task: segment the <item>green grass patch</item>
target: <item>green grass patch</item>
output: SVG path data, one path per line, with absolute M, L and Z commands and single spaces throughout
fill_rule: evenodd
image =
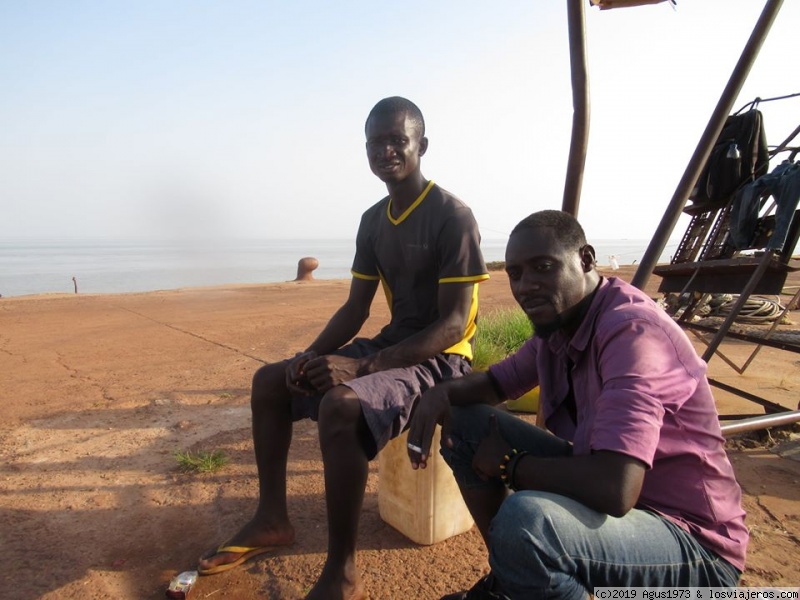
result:
M 186 450 L 175 452 L 175 458 L 181 471 L 189 473 L 209 473 L 217 471 L 223 467 L 228 461 L 227 456 L 220 450 L 209 452 L 202 450 L 192 453 L 191 451 Z
M 485 369 L 489 366 L 503 359 L 514 352 L 527 340 L 533 335 L 533 327 L 525 313 L 519 308 L 499 310 L 479 316 L 475 339 L 473 365 L 474 369 Z

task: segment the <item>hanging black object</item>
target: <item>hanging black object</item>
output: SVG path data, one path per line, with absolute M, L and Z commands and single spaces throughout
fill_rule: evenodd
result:
M 689 197 L 697 205 L 706 205 L 710 208 L 723 206 L 741 186 L 765 174 L 769 167 L 769 156 L 762 115 L 758 109 L 752 109 L 746 112 L 729 116 Z

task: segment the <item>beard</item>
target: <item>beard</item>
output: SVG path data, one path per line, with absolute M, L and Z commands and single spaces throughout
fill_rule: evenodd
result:
M 562 328 L 563 323 L 561 315 L 557 315 L 555 319 L 552 322 L 544 324 L 537 324 L 532 321 L 531 322 L 534 332 L 534 337 L 545 339 L 549 338 L 555 332 Z
M 564 329 L 573 332 L 577 330 L 584 318 L 599 288 L 599 282 L 594 291 L 586 296 L 570 308 L 557 314 L 553 321 L 545 324 L 538 324 L 531 322 L 534 329 L 534 336 L 546 339 L 559 330 Z

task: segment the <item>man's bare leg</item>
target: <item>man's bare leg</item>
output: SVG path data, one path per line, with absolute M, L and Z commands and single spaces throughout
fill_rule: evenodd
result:
M 468 488 L 460 487 L 462 497 L 480 532 L 487 548 L 489 547 L 489 527 L 492 520 L 498 511 L 507 494 L 505 487 L 501 485 L 496 487 Z
M 354 392 L 345 386 L 338 386 L 327 393 L 320 407 L 319 423 L 320 441 L 324 465 L 328 526 L 328 556 L 320 577 L 307 596 L 307 600 L 359 600 L 366 597 L 363 584 L 356 566 L 356 548 L 358 528 L 368 473 L 368 460 L 363 441 L 370 435 L 358 398 Z
M 492 520 L 497 513 L 506 495 L 505 487 L 501 485 L 496 487 L 468 488 L 460 486 L 462 496 L 481 534 L 487 549 L 489 548 L 489 527 Z M 440 600 L 462 600 L 468 590 L 464 590 L 443 596 Z
M 252 431 L 259 482 L 259 501 L 255 516 L 232 537 L 225 542 L 226 546 L 267 547 L 288 545 L 294 542 L 295 533 L 288 516 L 286 494 L 286 477 L 288 452 L 292 436 L 291 397 L 285 385 L 285 363 L 276 363 L 260 368 L 254 375 L 251 395 Z M 242 554 L 212 550 L 198 562 L 201 570 L 233 562 Z

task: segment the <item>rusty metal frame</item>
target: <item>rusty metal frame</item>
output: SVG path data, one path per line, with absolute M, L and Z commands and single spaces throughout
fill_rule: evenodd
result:
M 782 5 L 784 0 L 766 0 L 765 5 L 738 60 L 679 183 L 632 279 L 632 284 L 641 289 L 646 285 L 684 209 L 690 193 L 696 183 L 718 137 Z M 588 75 L 586 54 L 584 0 L 567 0 L 573 105 L 573 127 L 562 206 L 562 210 L 577 217 L 588 143 L 590 109 Z M 703 358 L 707 363 L 725 336 L 730 334 L 729 328 L 747 296 L 743 290 L 740 300 L 710 342 Z M 710 380 L 712 384 L 760 404 L 769 412 L 784 408 L 748 392 Z M 768 266 L 773 252 L 766 252 L 744 289 L 755 289 Z
M 634 286 L 643 289 L 647 282 L 674 229 L 692 190 L 728 117 L 766 37 L 783 3 L 783 0 L 767 0 L 764 8 L 717 104 L 655 233 L 632 280 Z
M 589 88 L 585 27 L 584 0 L 568 0 L 567 8 L 573 107 L 573 120 L 571 140 L 562 205 L 562 211 L 569 213 L 577 218 L 583 179 L 584 169 L 588 145 L 590 113 Z

